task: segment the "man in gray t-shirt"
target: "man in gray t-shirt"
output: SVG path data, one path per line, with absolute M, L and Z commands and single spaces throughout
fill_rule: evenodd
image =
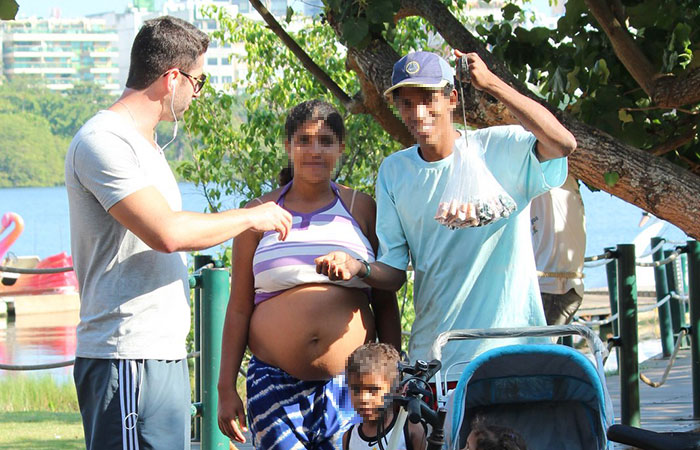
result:
M 132 48 L 130 69 L 125 91 L 115 104 L 91 118 L 78 132 L 71 143 L 66 157 L 65 172 L 70 212 L 72 252 L 81 295 L 81 306 L 74 375 L 88 449 L 156 448 L 169 449 L 189 448 L 190 394 L 185 345 L 190 319 L 189 292 L 185 259 L 181 251 L 203 249 L 216 245 L 248 229 L 262 231 L 277 230 L 284 239 L 291 225 L 291 216 L 272 202 L 251 208 L 206 214 L 181 211 L 181 197 L 176 181 L 159 145 L 154 139 L 154 127 L 161 121 L 179 121 L 204 84 L 203 62 L 209 38 L 190 24 L 174 17 L 165 16 L 146 22 L 137 35 Z

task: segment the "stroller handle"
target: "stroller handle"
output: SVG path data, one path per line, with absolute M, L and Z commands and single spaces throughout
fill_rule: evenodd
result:
M 608 350 L 597 335 L 589 328 L 585 326 L 577 324 L 570 324 L 568 325 L 538 326 L 534 327 L 505 328 L 473 329 L 454 330 L 441 333 L 433 344 L 431 351 L 431 358 L 441 360 L 442 356 L 442 349 L 450 340 L 462 340 L 500 338 L 529 337 L 553 337 L 575 335 L 579 335 L 584 338 L 595 357 L 597 364 L 601 364 L 603 360 L 607 357 Z M 598 368 L 602 371 L 602 366 Z

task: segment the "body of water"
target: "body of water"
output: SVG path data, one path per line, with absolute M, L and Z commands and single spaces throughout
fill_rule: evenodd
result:
M 47 188 L 20 188 L 0 189 L 0 214 L 10 211 L 20 214 L 25 222 L 25 230 L 9 250 L 17 255 L 36 255 L 42 258 L 62 252 L 70 253 L 70 239 L 68 209 L 65 187 Z M 638 255 L 648 249 L 649 238 L 658 235 L 670 241 L 684 242 L 688 237 L 676 227 L 653 218 L 643 227 L 638 227 L 643 211 L 604 192 L 591 192 L 585 186 L 581 189 L 586 213 L 587 235 L 586 256 L 602 254 L 604 248 L 641 240 L 638 250 Z M 75 328 L 78 318 L 77 313 L 39 315 L 22 317 L 15 320 L 0 317 L 0 362 L 8 364 L 36 364 L 60 361 L 73 358 L 75 350 Z M 183 209 L 202 213 L 206 207 L 206 201 L 202 193 L 192 184 L 182 183 L 180 187 L 183 199 Z M 604 266 L 584 269 L 586 289 L 606 287 Z M 49 374 L 56 379 L 68 381 L 72 372 L 71 367 L 31 373 L 42 375 Z M 649 268 L 646 273 L 638 270 L 640 285 L 653 282 L 653 275 Z M 202 252 L 215 255 L 222 250 L 218 247 Z M 6 376 L 8 372 L 0 371 L 0 376 Z
M 66 191 L 64 187 L 50 188 L 18 188 L 0 189 L 0 215 L 11 210 L 22 216 L 25 222 L 25 230 L 9 250 L 17 255 L 36 255 L 42 258 L 62 252 L 70 253 L 70 239 L 68 209 Z M 670 241 L 686 241 L 686 235 L 676 227 L 653 218 L 643 227 L 638 226 L 643 210 L 603 192 L 592 192 L 583 186 L 582 193 L 586 215 L 587 235 L 586 256 L 601 254 L 605 247 L 613 247 L 618 244 L 632 243 L 644 232 L 656 231 L 649 236 L 660 235 Z M 202 193 L 192 184 L 180 183 L 183 200 L 183 209 L 190 211 L 201 212 L 206 209 L 206 201 Z M 586 269 L 586 288 L 597 288 L 606 286 L 605 271 L 603 267 Z M 203 252 L 216 254 L 217 248 Z M 648 246 L 650 240 L 646 239 L 643 245 Z M 230 200 L 229 204 L 237 203 Z

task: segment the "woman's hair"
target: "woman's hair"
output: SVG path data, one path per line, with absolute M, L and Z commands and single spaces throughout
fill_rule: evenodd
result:
M 209 40 L 208 36 L 188 22 L 172 16 L 164 16 L 145 21 L 135 38 L 131 50 L 131 58 L 126 87 L 138 90 L 142 90 L 149 86 L 169 69 L 176 68 L 186 71 L 190 70 L 195 66 L 197 59 L 207 51 Z
M 286 142 L 291 142 L 294 135 L 303 124 L 308 121 L 323 121 L 332 131 L 341 142 L 344 141 L 345 131 L 344 123 L 342 117 L 335 107 L 325 101 L 317 100 L 310 100 L 301 103 L 293 107 L 288 113 L 285 125 Z M 283 168 L 278 176 L 278 181 L 281 186 L 288 184 L 293 179 L 293 173 L 292 166 L 290 161 L 287 167 Z
M 472 423 L 471 430 L 471 434 L 474 434 L 476 442 L 476 448 L 471 450 L 526 450 L 526 445 L 522 437 L 516 432 L 509 428 L 492 424 L 482 415 L 477 415 Z
M 359 347 L 351 353 L 347 360 L 346 373 L 348 379 L 353 375 L 373 373 L 380 373 L 393 383 L 398 381 L 398 364 L 400 360 L 400 356 L 397 350 L 393 346 L 383 343 L 368 343 Z

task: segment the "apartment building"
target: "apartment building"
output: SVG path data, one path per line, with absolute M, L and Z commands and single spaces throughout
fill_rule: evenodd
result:
M 101 19 L 80 18 L 76 19 L 63 19 L 54 17 L 46 19 L 42 18 L 32 18 L 0 22 L 0 41 L 2 45 L 2 73 L 9 79 L 22 76 L 41 78 L 49 89 L 56 90 L 71 89 L 77 82 L 94 82 L 111 92 L 117 92 L 119 88 L 118 76 L 119 70 L 117 62 L 119 54 L 117 34 Z

